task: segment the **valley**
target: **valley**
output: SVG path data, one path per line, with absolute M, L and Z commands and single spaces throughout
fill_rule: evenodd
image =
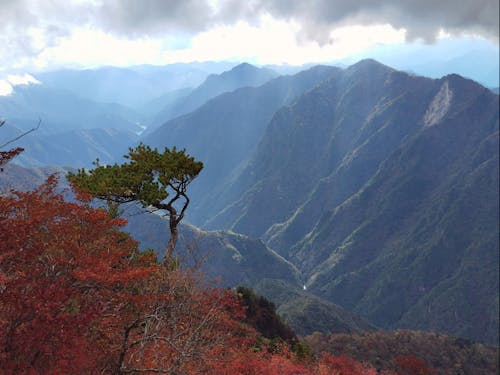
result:
M 227 288 L 245 284 L 274 302 L 283 318 L 301 337 L 316 332 L 345 334 L 400 329 L 431 331 L 462 337 L 477 342 L 498 345 L 499 112 L 499 96 L 476 82 L 452 73 L 436 79 L 409 74 L 368 58 L 347 67 L 315 66 L 290 74 L 248 64 L 180 65 L 160 69 L 147 68 L 56 72 L 35 77 L 42 83 L 17 87 L 13 95 L 0 97 L 0 115 L 8 122 L 0 130 L 2 144 L 41 122 L 40 129 L 10 145 L 26 149 L 0 175 L 2 192 L 11 188 L 28 189 L 41 183 L 51 172 L 91 166 L 97 158 L 101 164 L 123 163 L 126 150 L 142 142 L 160 149 L 177 146 L 204 163 L 204 169 L 188 188 L 190 203 L 177 252 L 186 265 L 200 264 L 209 279 Z M 134 206 L 124 209 L 128 230 L 144 249 L 158 250 L 160 258 L 168 240 L 168 222 L 160 216 L 140 213 Z

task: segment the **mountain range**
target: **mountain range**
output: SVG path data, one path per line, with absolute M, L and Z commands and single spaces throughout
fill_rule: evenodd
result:
M 102 103 L 80 97 L 67 90 L 51 88 L 41 83 L 23 86 L 16 86 L 14 92 L 8 96 L 0 96 L 0 112 L 6 123 L 0 133 L 0 142 L 2 143 L 15 138 L 35 127 L 36 131 L 26 135 L 11 145 L 23 147 L 26 151 L 16 159 L 18 163 L 27 166 L 41 166 L 45 165 L 90 167 L 92 162 L 97 158 L 106 164 L 120 159 L 131 144 L 137 142 L 138 134 L 142 129 L 140 125 L 141 115 L 131 109 L 115 103 Z
M 434 80 L 400 71 L 371 60 L 364 60 L 345 68 L 319 66 L 288 76 L 243 64 L 217 76 L 210 76 L 197 88 L 163 93 L 149 106 L 166 121 L 138 136 L 130 127 L 156 115 L 141 113 L 139 121 L 123 124 L 113 133 L 84 137 L 92 130 L 75 124 L 73 139 L 85 139 L 79 155 L 92 148 L 118 161 L 117 150 L 138 140 L 159 148 L 177 146 L 204 162 L 204 170 L 189 188 L 191 200 L 187 220 L 198 227 L 182 226 L 186 242 L 179 247 L 179 254 L 187 254 L 198 248 L 202 258 L 212 253 L 203 267 L 210 277 L 218 275 L 230 286 L 244 283 L 276 302 L 279 311 L 302 335 L 317 330 L 328 332 L 358 332 L 375 329 L 409 328 L 442 332 L 498 345 L 499 183 L 499 96 L 476 82 L 453 74 Z M 166 244 L 164 220 L 155 216 L 131 215 L 128 230 L 147 248 L 162 249 Z M 57 156 L 66 154 L 49 142 L 72 144 L 56 131 L 43 144 Z M 116 139 L 113 154 L 105 149 L 112 139 Z M 127 113 L 121 103 L 112 114 Z M 122 132 L 135 134 L 128 139 Z
M 277 110 L 290 103 L 307 91 L 313 88 L 339 70 L 335 67 L 317 66 L 291 76 L 280 76 L 258 87 L 244 87 L 219 95 L 191 113 L 171 120 L 141 139 L 146 143 L 155 147 L 173 147 L 186 148 L 192 156 L 204 162 L 204 169 L 201 174 L 190 187 L 193 202 L 188 214 L 191 223 L 200 224 L 214 213 L 212 206 L 237 171 L 254 151 L 263 135 L 267 125 Z
M 397 71 L 371 60 L 365 60 L 344 70 L 275 113 L 251 159 L 214 203 L 211 217 L 203 224 L 210 228 L 225 228 L 263 239 L 265 243 L 296 265 L 302 271 L 308 287 L 318 295 L 362 315 L 375 324 L 385 328 L 405 327 L 436 330 L 490 342 L 498 341 L 498 204 L 498 96 L 475 82 L 453 75 L 434 80 Z
M 15 138 L 40 124 L 36 132 L 23 137 L 11 145 L 23 147 L 27 150 L 17 159 L 17 163 L 27 166 L 39 166 L 48 165 L 82 167 L 91 167 L 96 158 L 105 165 L 120 161 L 129 148 L 139 142 L 139 135 L 154 118 L 163 118 L 162 123 L 171 117 L 163 113 L 169 108 L 177 114 L 194 109 L 205 101 L 224 92 L 248 85 L 258 85 L 278 74 L 269 69 L 257 68 L 247 64 L 241 64 L 219 75 L 207 73 L 229 64 L 216 64 L 212 67 L 209 63 L 188 65 L 180 64 L 166 68 L 138 67 L 134 70 L 119 68 L 103 68 L 95 70 L 50 72 L 38 75 L 41 83 L 16 86 L 13 93 L 7 96 L 0 96 L 0 112 L 7 123 L 0 135 L 0 144 Z M 204 73 L 205 79 L 196 89 L 180 88 L 176 80 L 194 83 L 200 81 Z M 127 90 L 122 90 L 121 85 L 127 82 Z M 200 67 L 209 69 L 205 74 Z
M 153 129 L 171 119 L 193 111 L 211 99 L 216 97 L 221 94 L 233 91 L 241 87 L 248 87 L 259 86 L 271 79 L 279 75 L 272 70 L 267 68 L 258 68 L 247 63 L 243 63 L 234 67 L 230 70 L 219 74 L 212 74 L 207 77 L 204 82 L 193 90 L 188 95 L 180 96 L 177 100 L 173 100 L 166 104 L 154 117 L 150 122 L 148 130 Z
M 208 282 L 215 282 L 218 286 L 231 287 L 245 285 L 271 300 L 278 307 L 277 311 L 287 324 L 294 328 L 295 332 L 301 336 L 316 332 L 335 333 L 348 333 L 372 331 L 377 328 L 361 317 L 326 300 L 318 297 L 303 289 L 300 272 L 294 265 L 268 247 L 260 240 L 229 231 L 205 231 L 188 224 L 182 224 L 180 230 L 181 236 L 175 252 L 183 267 L 201 269 Z M 167 219 L 151 213 L 143 213 L 134 206 L 125 208 L 124 216 L 129 221 L 125 229 L 140 243 L 143 250 L 156 249 L 160 258 L 163 256 L 169 231 Z
M 234 101 L 244 89 L 217 98 L 191 114 L 166 124 L 151 136 L 152 145 L 176 143 L 191 150 L 194 155 L 205 161 L 206 179 L 201 176 L 192 192 L 200 206 L 191 211 L 193 223 L 213 229 L 228 229 L 254 237 L 258 237 L 300 269 L 310 291 L 363 316 L 376 325 L 386 328 L 402 327 L 437 330 L 489 342 L 497 342 L 498 240 L 495 229 L 498 225 L 498 97 L 479 84 L 456 75 L 430 79 L 395 70 L 371 60 L 364 60 L 344 70 L 331 70 L 325 79 L 272 112 L 272 117 L 254 143 L 240 158 L 219 159 L 210 156 L 234 155 L 222 149 L 226 140 L 239 151 L 243 150 L 233 134 L 245 134 L 245 122 L 223 121 L 224 106 L 238 108 Z M 208 147 L 205 140 L 210 136 L 222 140 Z M 257 89 L 261 98 L 272 81 Z M 217 132 L 210 127 L 213 122 L 217 125 Z
M 106 103 L 116 103 L 133 109 L 144 114 L 149 114 L 142 111 L 149 102 L 167 93 L 181 89 L 195 87 L 203 83 L 208 75 L 222 73 L 236 64 L 225 62 L 194 62 L 187 64 L 181 63 L 162 66 L 141 65 L 123 68 L 119 67 L 103 67 L 94 69 L 78 70 L 64 69 L 35 74 L 36 78 L 49 88 L 62 89 L 84 98 Z

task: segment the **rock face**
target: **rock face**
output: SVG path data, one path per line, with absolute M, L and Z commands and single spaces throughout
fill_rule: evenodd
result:
M 489 342 L 498 342 L 498 247 L 499 206 L 498 191 L 499 161 L 498 156 L 499 100 L 497 95 L 472 81 L 453 75 L 434 80 L 409 75 L 384 66 L 372 60 L 365 60 L 342 71 L 275 114 L 250 161 L 213 205 L 218 213 L 205 223 L 210 228 L 226 228 L 262 239 L 271 247 L 295 264 L 303 273 L 310 291 L 361 315 L 377 325 L 385 328 L 404 327 L 441 331 Z

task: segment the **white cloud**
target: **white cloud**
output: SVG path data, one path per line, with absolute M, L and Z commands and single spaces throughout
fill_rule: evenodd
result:
M 21 85 L 38 84 L 42 83 L 29 74 L 23 74 L 21 75 L 7 75 L 7 77 L 3 79 L 0 79 L 0 96 L 6 96 L 11 95 L 13 91 L 15 86 Z
M 41 84 L 41 82 L 29 74 L 24 74 L 22 75 L 8 75 L 6 80 L 13 86 L 22 85 L 37 84 Z
M 9 83 L 7 80 L 0 80 L 0 96 L 5 96 L 10 95 L 13 91 L 13 87 Z
M 214 60 L 228 59 L 253 61 L 262 64 L 278 64 L 282 63 L 295 64 L 301 64 L 309 62 L 324 62 L 340 59 L 348 55 L 376 45 L 404 42 L 405 31 L 395 29 L 388 25 L 360 26 L 347 26 L 333 30 L 330 34 L 332 43 L 323 45 L 311 40 L 299 40 L 296 35 L 300 33 L 300 25 L 292 21 L 282 21 L 276 20 L 269 16 L 263 16 L 258 26 L 252 26 L 245 22 L 239 22 L 232 26 L 220 26 L 206 32 L 199 34 L 193 38 L 190 48 L 179 50 L 163 52 L 163 62 L 167 63 L 179 61 Z
M 58 44 L 43 49 L 31 62 L 35 70 L 66 66 L 81 67 L 93 67 L 101 65 L 123 66 L 148 63 L 153 64 L 164 64 L 178 62 L 221 60 L 250 61 L 262 64 L 302 64 L 308 62 L 317 62 L 332 61 L 377 44 L 400 43 L 404 41 L 404 30 L 397 30 L 388 25 L 360 26 L 348 26 L 335 29 L 330 34 L 331 44 L 322 45 L 312 40 L 300 40 L 301 26 L 293 21 L 277 20 L 266 14 L 254 26 L 242 20 L 233 25 L 221 25 L 196 35 L 189 40 L 183 42 L 183 48 L 177 48 L 178 40 L 174 36 L 158 37 L 144 37 L 132 39 L 118 36 L 88 26 L 76 28 L 68 35 L 60 38 Z M 23 60 L 17 62 L 22 69 Z
M 123 66 L 158 61 L 161 54 L 162 40 L 149 38 L 131 39 L 117 37 L 100 30 L 89 28 L 77 28 L 67 37 L 63 38 L 58 45 L 44 49 L 34 60 L 35 64 L 38 69 L 43 69 L 48 67 L 65 66 L 92 67 L 102 65 L 106 65 Z

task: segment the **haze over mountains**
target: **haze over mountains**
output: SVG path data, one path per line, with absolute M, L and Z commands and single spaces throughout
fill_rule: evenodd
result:
M 344 69 L 319 65 L 295 74 L 281 76 L 275 71 L 243 64 L 216 75 L 206 75 L 203 83 L 194 72 L 174 75 L 179 81 L 161 92 L 153 83 L 149 92 L 139 73 L 132 74 L 130 92 L 117 93 L 119 82 L 125 82 L 124 71 L 114 71 L 100 94 L 92 95 L 100 78 L 86 88 L 85 79 L 98 73 L 85 72 L 73 87 L 81 87 L 81 91 L 61 86 L 73 81 L 66 76 L 54 74 L 39 77 L 43 84 L 18 87 L 12 96 L 0 97 L 0 114 L 9 121 L 1 135 L 7 140 L 36 124 L 38 117 L 43 118 L 41 129 L 22 139 L 26 152 L 16 161 L 26 165 L 87 166 L 98 156 L 104 163 L 114 162 L 139 140 L 156 147 L 185 147 L 189 153 L 205 163 L 204 170 L 190 187 L 191 204 L 187 220 L 205 230 L 185 226 L 186 239 L 196 237 L 200 247 L 217 252 L 205 266 L 210 275 L 222 274 L 228 285 L 245 283 L 278 300 L 278 309 L 303 332 L 310 333 L 312 328 L 299 325 L 306 315 L 299 309 L 314 303 L 313 311 L 327 321 L 324 312 L 336 310 L 336 316 L 324 331 L 345 325 L 345 332 L 378 328 L 410 328 L 446 332 L 482 342 L 498 343 L 499 112 L 499 96 L 477 83 L 454 74 L 437 79 L 424 78 L 390 68 L 373 60 L 363 60 Z M 130 231 L 147 247 L 161 247 L 165 223 L 158 217 L 130 217 Z M 144 124 L 152 124 L 151 128 L 141 135 Z M 171 80 L 166 76 L 157 82 L 161 85 Z M 116 97 L 118 104 L 102 102 Z
M 42 83 L 16 87 L 12 95 L 0 96 L 0 112 L 8 125 L 0 136 L 0 140 L 9 140 L 36 126 L 40 119 L 42 124 L 36 135 L 31 134 L 16 143 L 27 149 L 16 162 L 26 166 L 49 165 L 90 167 L 97 157 L 103 163 L 110 163 L 122 159 L 128 148 L 138 142 L 140 133 L 161 114 L 169 109 L 178 113 L 196 108 L 207 100 L 224 92 L 243 86 L 258 85 L 278 75 L 269 69 L 260 69 L 243 63 L 233 69 L 220 75 L 208 74 L 226 67 L 229 63 L 195 64 L 170 66 L 166 69 L 151 67 L 138 67 L 137 71 L 121 68 L 104 68 L 94 71 L 65 71 L 41 74 Z M 183 88 L 187 84 L 197 84 L 204 75 L 207 79 L 197 89 Z M 160 124 L 169 119 L 171 115 L 166 113 Z
M 185 88 L 193 88 L 203 83 L 208 74 L 220 74 L 234 66 L 234 63 L 224 62 L 202 62 L 186 64 L 171 64 L 167 66 L 155 66 L 145 65 L 127 68 L 110 67 L 82 70 L 66 70 L 40 73 L 35 76 L 48 87 L 68 90 L 81 97 L 107 103 L 113 102 L 140 111 L 148 102 L 157 98 L 166 93 Z
M 236 66 L 230 70 L 219 75 L 213 74 L 209 75 L 203 83 L 187 95 L 181 97 L 177 100 L 171 102 L 164 106 L 164 108 L 156 114 L 150 124 L 152 128 L 159 126 L 168 120 L 190 112 L 196 109 L 211 99 L 223 93 L 232 91 L 241 87 L 248 87 L 259 86 L 269 80 L 279 75 L 271 69 L 263 68 L 258 69 L 250 64 L 243 63 Z
M 347 66 L 369 56 L 384 64 L 397 69 L 432 78 L 440 78 L 450 73 L 454 73 L 476 81 L 487 87 L 498 87 L 500 70 L 497 64 L 499 53 L 497 48 L 493 48 L 488 41 L 470 37 L 460 41 L 451 39 L 442 39 L 433 44 L 420 44 L 401 46 L 378 46 L 371 49 L 370 53 L 364 53 L 357 56 L 352 56 L 344 61 Z

